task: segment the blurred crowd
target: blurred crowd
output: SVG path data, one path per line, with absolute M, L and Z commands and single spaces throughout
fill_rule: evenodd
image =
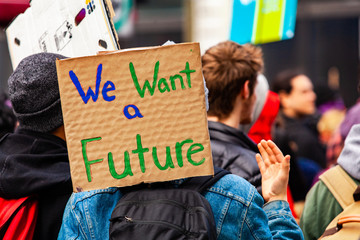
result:
M 228 170 L 232 173 L 245 179 L 256 188 L 258 194 L 264 198 L 265 202 L 272 201 L 263 185 L 264 177 L 262 168 L 259 164 L 259 152 L 264 157 L 261 147 L 262 140 L 272 140 L 278 147 L 284 156 L 290 155 L 290 168 L 286 195 L 293 217 L 300 226 L 306 239 L 315 239 L 319 238 L 332 218 L 338 214 L 341 208 L 331 214 L 319 226 L 315 220 L 321 222 L 325 217 L 321 215 L 316 216 L 313 202 L 316 194 L 314 188 L 319 189 L 319 177 L 329 169 L 339 164 L 338 159 L 346 159 L 340 164 L 344 169 L 353 168 L 347 156 L 340 157 L 346 145 L 347 138 L 353 127 L 360 123 L 360 101 L 356 103 L 350 108 L 346 108 L 339 92 L 338 84 L 327 84 L 319 85 L 304 72 L 297 69 L 285 69 L 277 74 L 274 79 L 267 79 L 264 67 L 261 48 L 249 44 L 241 45 L 228 41 L 210 48 L 202 57 L 204 76 L 209 95 L 208 125 L 213 155 L 214 165 Z M 14 112 L 19 114 L 19 109 L 14 109 L 6 91 L 0 94 L 0 145 L 9 141 L 10 135 L 17 131 L 19 124 Z M 65 221 L 65 214 L 64 219 L 66 226 L 62 226 L 60 233 L 65 239 L 72 223 Z M 21 114 L 20 128 L 25 125 L 28 115 Z M 347 171 L 356 182 L 360 177 L 356 170 L 353 175 Z M 17 98 L 15 88 L 10 93 L 14 102 Z M 14 81 L 18 76 L 13 74 L 9 80 Z M 46 132 L 52 132 L 62 124 L 53 128 Z M 61 220 L 55 229 L 60 230 Z M 65 200 L 60 208 L 65 209 Z M 354 138 L 360 138 L 354 132 Z M 322 199 L 318 195 L 317 202 Z M 282 196 L 280 192 L 277 196 Z

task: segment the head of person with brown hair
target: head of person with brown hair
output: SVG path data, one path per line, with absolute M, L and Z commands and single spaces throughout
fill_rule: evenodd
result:
M 256 99 L 256 95 L 254 93 L 254 89 L 257 82 L 257 75 L 263 70 L 263 65 L 262 50 L 258 47 L 249 44 L 241 45 L 231 41 L 224 41 L 208 49 L 202 57 L 203 72 L 209 92 L 209 109 L 208 113 L 209 119 L 221 122 L 228 125 L 236 128 L 240 124 L 250 123 L 251 121 L 254 103 Z

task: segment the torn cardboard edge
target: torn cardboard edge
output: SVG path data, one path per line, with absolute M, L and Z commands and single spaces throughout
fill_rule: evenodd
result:
M 200 44 L 197 42 L 185 42 L 181 43 L 177 43 L 172 45 L 160 45 L 156 46 L 142 47 L 126 48 L 117 50 L 107 51 L 99 51 L 94 55 L 84 56 L 74 57 L 63 59 L 59 59 L 59 61 L 70 61 L 75 58 L 78 59 L 82 59 L 91 58 L 95 56 L 102 56 L 115 54 L 133 51 L 145 51 L 147 50 L 160 48 L 169 47 L 176 45 L 181 45 L 196 44 Z
M 161 47 L 167 46 L 171 46 L 177 44 L 174 42 L 169 40 L 162 45 L 155 46 L 139 47 L 129 48 L 116 50 L 110 51 L 101 51 L 97 52 L 97 55 L 113 54 L 118 52 L 135 51 L 140 50 L 144 50 Z M 181 43 L 177 43 L 178 45 L 183 44 L 199 44 L 200 46 L 200 43 L 196 42 L 185 42 Z

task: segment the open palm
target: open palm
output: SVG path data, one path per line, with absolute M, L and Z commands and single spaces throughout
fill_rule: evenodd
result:
M 259 166 L 262 177 L 262 192 L 264 200 L 267 202 L 275 200 L 287 200 L 287 188 L 289 176 L 290 164 L 290 156 L 288 155 L 284 157 L 282 153 L 275 143 L 270 140 L 267 141 L 263 140 L 257 145 L 261 154 L 256 154 L 256 159 Z

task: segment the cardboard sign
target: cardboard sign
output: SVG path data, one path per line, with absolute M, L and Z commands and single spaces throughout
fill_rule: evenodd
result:
M 119 49 L 116 32 L 113 26 L 112 19 L 114 15 L 111 0 L 63 0 L 59 1 L 55 0 L 32 0 L 31 5 L 24 13 L 19 15 L 10 25 L 6 30 L 8 45 L 13 68 L 14 70 L 22 59 L 32 54 L 43 52 L 47 52 L 58 53 L 68 57 L 75 57 L 93 55 L 98 51 Z
M 293 38 L 295 29 L 297 5 L 297 0 L 234 0 L 232 24 L 231 25 L 230 39 L 241 44 L 248 43 L 250 42 L 256 44 L 278 41 Z
M 165 181 L 188 177 L 213 174 L 213 167 L 207 123 L 206 109 L 199 43 L 184 43 L 166 46 L 103 53 L 95 56 L 58 60 L 57 64 L 60 92 L 74 192 L 117 186 L 127 186 L 146 182 Z

